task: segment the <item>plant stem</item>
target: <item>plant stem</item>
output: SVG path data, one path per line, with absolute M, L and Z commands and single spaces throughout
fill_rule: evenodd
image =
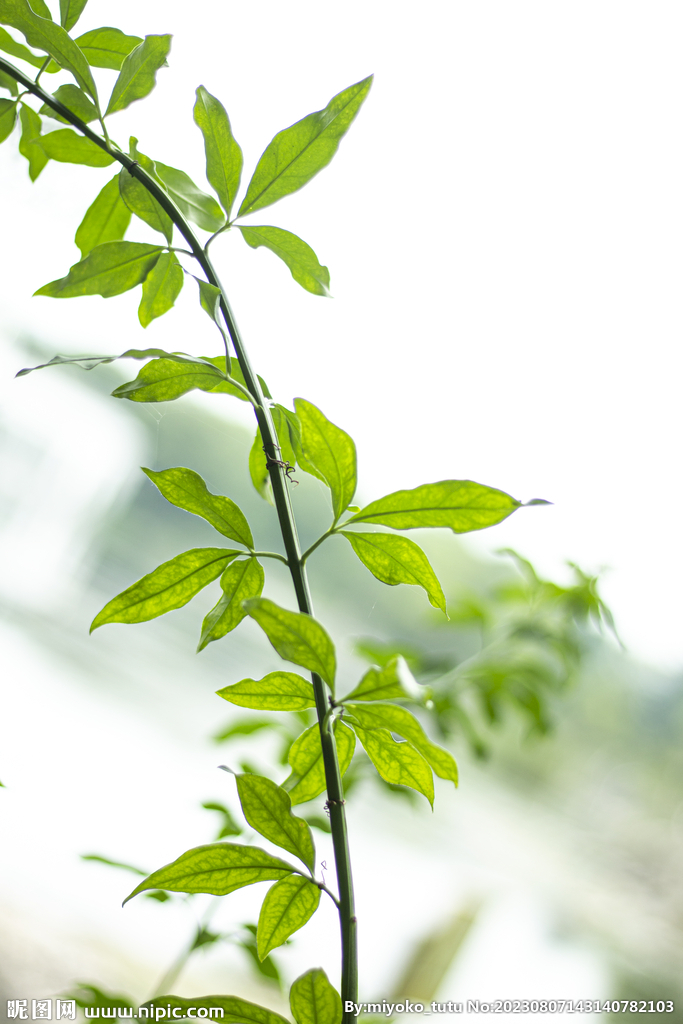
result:
M 85 136 L 123 165 L 132 176 L 136 177 L 171 218 L 186 242 L 209 282 L 221 290 L 221 311 L 248 389 L 253 399 L 254 409 L 266 456 L 277 514 L 298 606 L 302 613 L 313 615 L 313 607 L 289 492 L 285 469 L 280 458 L 280 447 L 270 411 L 264 399 L 258 379 L 252 368 L 227 296 L 209 257 L 188 223 L 165 191 L 135 160 L 101 137 L 71 111 L 3 58 L 0 57 L 0 68 L 67 120 Z M 320 730 L 338 886 L 342 953 L 341 988 L 342 1003 L 358 1000 L 357 927 L 342 782 L 333 730 L 326 716 L 328 709 L 328 693 L 322 678 L 313 672 L 312 681 Z M 354 1020 L 353 1014 L 344 1013 L 343 1022 L 349 1024 Z

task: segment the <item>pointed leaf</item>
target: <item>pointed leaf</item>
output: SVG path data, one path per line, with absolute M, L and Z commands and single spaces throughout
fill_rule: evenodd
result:
M 156 161 L 155 165 L 157 173 L 173 200 L 185 217 L 193 222 L 206 231 L 215 232 L 225 225 L 225 217 L 220 207 L 213 198 L 199 189 L 185 172 Z
M 151 1010 L 150 1017 L 154 1017 L 153 1003 L 159 1004 L 162 1000 L 164 1008 L 168 1007 L 169 1019 L 179 1020 L 183 1017 L 197 1019 L 198 1010 L 206 1008 L 207 1016 L 211 1009 L 219 1009 L 224 1012 L 220 1018 L 221 1024 L 291 1024 L 286 1019 L 273 1011 L 234 996 L 219 995 L 185 998 L 170 995 L 154 996 L 156 997 L 140 1007 Z M 193 1010 L 193 1014 L 188 1014 L 187 1010 Z M 180 1012 L 175 1014 L 177 1008 Z
M 200 305 L 214 323 L 220 327 L 219 315 L 221 298 L 221 290 L 216 286 L 200 278 L 195 278 L 198 284 L 199 290 Z M 221 369 L 225 369 L 224 365 Z
M 215 843 L 197 847 L 186 852 L 170 864 L 157 870 L 140 883 L 126 899 L 124 904 L 141 892 L 152 889 L 189 893 L 204 893 L 223 896 L 247 885 L 262 881 L 274 881 L 293 873 L 294 867 L 258 848 L 226 843 Z
M 132 358 L 138 360 L 143 360 L 158 357 L 177 362 L 201 366 L 206 365 L 206 360 L 177 352 L 173 353 L 157 348 L 149 348 L 144 350 L 130 349 L 119 355 L 107 356 L 65 356 L 57 355 L 46 363 L 35 367 L 22 369 L 15 376 L 20 377 L 36 370 L 52 366 L 74 364 L 85 370 L 91 370 L 100 365 L 109 363 L 125 358 Z
M 245 379 L 238 361 L 234 356 L 230 360 L 230 374 L 231 380 L 240 383 L 245 390 L 238 388 L 228 380 L 223 381 L 213 389 L 214 393 L 228 394 L 244 401 L 249 401 L 248 390 Z M 223 373 L 225 372 L 226 362 L 225 354 L 218 357 L 204 357 L 206 361 L 211 363 Z M 268 389 L 263 378 L 257 375 L 265 398 L 269 396 Z
M 155 319 L 163 315 L 172 308 L 183 286 L 184 280 L 184 272 L 177 259 L 175 253 L 163 252 L 156 264 L 143 283 L 141 300 L 138 312 L 138 318 L 144 329 Z
M 96 246 L 85 259 L 73 266 L 66 277 L 49 283 L 38 290 L 34 294 L 58 298 L 66 298 L 88 295 L 101 295 L 106 298 L 118 295 L 129 290 L 142 282 L 155 265 L 162 250 L 161 246 L 123 241 L 110 241 Z
M 257 427 L 254 441 L 249 455 L 248 466 L 251 480 L 258 494 L 265 500 L 273 505 L 272 488 L 260 428 Z
M 239 229 L 248 245 L 255 249 L 261 246 L 267 247 L 288 266 L 295 281 L 312 294 L 328 297 L 330 278 L 328 267 L 321 266 L 315 253 L 311 247 L 295 234 L 280 228 L 270 226 L 244 227 L 240 226 Z
M 4 29 L 0 28 L 0 50 L 17 58 L 25 61 L 34 67 L 39 68 L 45 63 L 45 56 L 35 54 L 22 44 L 15 41 L 11 35 Z M 53 72 L 61 70 L 56 64 L 54 67 L 50 66 L 45 70 L 48 72 Z M 2 7 L 0 7 L 0 21 L 2 14 Z
M 313 839 L 308 825 L 304 820 L 293 815 L 291 811 L 291 800 L 286 791 L 267 778 L 254 774 L 236 774 L 238 793 L 245 818 L 252 828 L 276 845 L 295 855 L 312 870 L 314 869 L 315 853 Z
M 41 120 L 38 114 L 31 108 L 22 103 L 19 111 L 22 129 L 19 145 L 19 152 L 27 159 L 29 166 L 29 176 L 31 181 L 35 181 L 46 165 L 49 159 L 42 147 L 39 140 L 41 132 Z
M 30 5 L 33 11 L 42 18 L 43 18 L 53 21 L 52 14 L 45 0 L 30 0 Z
M 60 0 L 60 22 L 63 28 L 68 32 L 72 29 L 79 19 L 88 1 L 89 0 Z
M 66 84 L 59 87 L 53 94 L 55 98 L 70 110 L 86 124 L 98 118 L 98 110 L 82 89 L 72 84 Z M 50 117 L 63 123 L 71 123 L 46 104 L 40 108 L 40 114 Z
M 123 201 L 132 212 L 151 227 L 164 235 L 170 245 L 173 234 L 173 221 L 169 215 L 151 194 L 140 180 L 123 167 L 119 174 L 119 188 Z M 137 150 L 137 139 L 131 138 L 131 154 L 141 167 L 153 177 L 158 180 L 154 163 L 151 159 Z
M 297 1024 L 341 1024 L 342 1016 L 342 1006 L 340 997 L 321 968 L 314 968 L 299 977 L 293 984 L 290 991 L 290 1009 Z
M 301 188 L 315 175 L 329 163 L 336 152 L 341 139 L 350 126 L 370 88 L 373 80 L 371 76 L 337 94 L 322 111 L 314 112 L 276 135 L 261 156 L 238 213 L 240 217 L 269 205 Z
M 84 259 L 96 246 L 107 242 L 123 240 L 131 219 L 131 212 L 120 197 L 118 174 L 105 185 L 87 211 L 76 233 L 75 241 Z
M 227 497 L 210 492 L 201 476 L 193 471 L 182 467 L 157 472 L 143 468 L 144 472 L 167 500 L 178 507 L 203 518 L 221 534 L 249 548 L 253 548 L 254 543 L 252 534 L 246 518 L 237 504 Z
M 94 167 L 105 167 L 110 165 L 115 159 L 91 140 L 80 135 L 71 128 L 57 130 L 41 136 L 41 145 L 49 158 L 59 162 L 79 164 Z
M 223 380 L 219 370 L 210 364 L 202 362 L 180 361 L 168 358 L 153 359 L 142 368 L 135 380 L 121 385 L 112 392 L 113 396 L 139 402 L 157 402 L 174 400 L 191 390 L 196 389 L 208 392 L 214 390 Z M 111 245 L 118 243 L 107 243 Z
M 456 763 L 450 752 L 435 744 L 427 737 L 419 721 L 408 709 L 389 703 L 378 703 L 370 705 L 352 704 L 345 704 L 348 711 L 363 729 L 387 729 L 402 736 L 416 748 L 440 778 L 446 779 L 458 784 L 458 772 Z
M 357 483 L 356 452 L 355 444 L 349 435 L 326 418 L 316 406 L 300 398 L 295 400 L 295 409 L 301 428 L 301 443 L 304 456 L 316 469 L 330 488 L 335 519 L 338 519 L 353 499 Z
M 243 605 L 247 599 L 260 597 L 265 582 L 263 568 L 255 558 L 236 561 L 225 570 L 220 581 L 223 593 L 218 603 L 208 614 L 203 621 L 201 635 L 197 651 L 201 651 L 211 642 L 219 639 L 237 627 L 246 615 Z
M 434 793 L 432 772 L 425 758 L 408 742 L 396 742 L 388 729 L 377 729 L 365 730 L 354 722 L 354 729 L 364 748 L 381 777 L 387 782 L 394 785 L 404 785 L 414 789 L 426 796 L 429 802 L 433 806 Z
M 203 134 L 206 159 L 206 173 L 207 179 L 215 191 L 228 218 L 239 187 L 243 160 L 241 150 L 233 136 L 228 116 L 222 104 L 201 85 L 196 91 L 196 101 L 194 109 L 194 119 Z
M 90 65 L 96 67 L 120 71 L 124 58 L 143 42 L 142 37 L 125 35 L 120 29 L 109 27 L 103 27 L 89 31 L 77 38 L 76 42 Z
M 350 700 L 373 701 L 395 699 L 419 699 L 418 685 L 412 677 L 404 658 L 400 655 L 391 658 L 385 666 L 381 668 L 372 667 L 363 677 L 356 688 L 343 698 L 344 702 Z
M 249 678 L 223 688 L 216 693 L 234 705 L 258 710 L 295 711 L 315 707 L 315 699 L 312 684 L 296 673 L 275 671 L 257 681 Z
M 357 556 L 378 580 L 388 585 L 408 584 L 423 586 L 432 605 L 446 613 L 446 601 L 440 584 L 425 554 L 417 544 L 405 537 L 383 533 L 357 533 L 342 531 L 342 535 L 348 540 Z
M 304 731 L 293 743 L 288 756 L 289 763 L 293 770 L 293 774 L 290 778 L 291 788 L 287 788 L 293 805 L 306 802 L 313 799 L 325 790 L 326 784 L 319 725 L 317 724 Z M 351 762 L 355 749 L 355 734 L 338 718 L 334 724 L 334 734 L 341 776 L 345 773 Z
M 6 140 L 12 132 L 16 123 L 18 106 L 16 101 L 3 98 L 0 101 L 0 143 Z
M 312 616 L 286 610 L 267 599 L 255 599 L 245 602 L 245 610 L 263 629 L 272 645 L 281 657 L 318 674 L 333 688 L 336 670 L 336 659 L 334 646 L 329 636 L 322 626 Z
M 105 115 L 107 116 L 124 109 L 133 102 L 147 96 L 156 85 L 156 75 L 159 69 L 166 65 L 171 45 L 171 35 L 147 35 L 143 42 L 133 49 L 123 61 L 119 75 L 113 89 Z
M 275 405 L 272 410 L 273 419 L 278 433 L 278 439 L 283 448 L 283 453 L 286 449 L 290 454 L 284 456 L 293 464 L 297 464 L 305 472 L 326 483 L 325 477 L 304 455 L 302 444 L 302 425 L 296 413 L 280 405 Z
M 90 632 L 106 623 L 137 623 L 146 621 L 185 605 L 202 589 L 221 575 L 228 564 L 242 552 L 221 548 L 196 548 L 185 552 L 164 563 L 110 601 L 98 614 L 93 621 Z
M 414 489 L 394 492 L 372 503 L 351 518 L 347 523 L 370 523 L 387 526 L 400 530 L 428 527 L 448 527 L 455 533 L 464 533 L 486 528 L 501 522 L 519 507 L 521 503 L 502 491 L 467 480 L 448 480 L 420 486 Z
M 304 926 L 319 907 L 321 891 L 317 886 L 302 876 L 292 875 L 281 880 L 269 889 L 262 906 L 258 921 L 257 942 L 259 959 L 263 960 L 274 949 L 280 946 L 295 932 Z

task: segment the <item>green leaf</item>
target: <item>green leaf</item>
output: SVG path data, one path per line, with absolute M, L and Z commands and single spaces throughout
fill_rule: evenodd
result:
M 161 1000 L 174 1021 L 187 1017 L 187 1009 L 195 1009 L 188 1019 L 197 1020 L 197 1010 L 204 1008 L 208 1011 L 214 1008 L 223 1010 L 223 1014 L 219 1019 L 222 1024 L 290 1024 L 287 1020 L 275 1012 L 234 996 L 213 995 L 201 997 L 184 998 L 176 996 L 154 996 L 154 1000 L 141 1006 L 149 1008 L 153 1001 L 158 1006 Z M 177 1015 L 173 1015 L 176 1009 L 182 1011 Z M 154 1017 L 154 1010 L 150 1015 Z
M 256 847 L 225 843 L 217 843 L 200 846 L 187 851 L 172 863 L 157 870 L 140 883 L 126 899 L 124 904 L 141 892 L 150 889 L 159 889 L 187 893 L 204 893 L 216 895 L 226 895 L 240 888 L 262 881 L 275 881 L 292 873 L 295 869 L 285 862 Z
M 210 492 L 201 476 L 194 471 L 181 467 L 156 472 L 143 467 L 144 472 L 169 502 L 195 515 L 201 516 L 216 530 L 223 535 L 249 548 L 253 548 L 254 544 L 252 533 L 245 516 L 235 502 L 227 497 Z
M 147 35 L 143 42 L 130 52 L 123 61 L 119 75 L 113 89 L 105 115 L 107 116 L 124 109 L 133 102 L 147 96 L 156 85 L 156 75 L 159 69 L 166 65 L 171 45 L 171 35 Z
M 72 29 L 79 19 L 88 1 L 89 0 L 60 0 L 60 22 L 63 28 L 68 32 Z
M 298 397 L 295 401 L 296 412 L 301 428 L 301 443 L 304 457 L 312 464 L 331 490 L 332 502 L 335 518 L 338 519 L 353 499 L 357 484 L 356 451 L 355 444 L 348 434 L 328 420 L 316 406 Z
M 238 213 L 240 217 L 269 205 L 303 187 L 309 180 L 329 163 L 336 152 L 341 139 L 350 126 L 370 88 L 373 80 L 371 76 L 335 95 L 323 111 L 314 112 L 276 135 L 262 154 Z
M 219 802 L 207 801 L 201 804 L 204 809 L 215 811 L 220 814 L 222 819 L 219 833 L 216 839 L 221 839 L 231 835 L 240 835 L 244 829 L 235 821 L 229 809 Z
M 149 348 L 144 350 L 130 349 L 119 355 L 107 356 L 65 356 L 57 355 L 46 363 L 35 367 L 22 369 L 15 375 L 19 377 L 24 376 L 33 371 L 52 366 L 74 364 L 87 371 L 91 370 L 100 365 L 107 364 L 120 359 L 129 358 L 140 360 L 149 359 L 153 357 L 158 357 L 177 362 L 202 366 L 206 364 L 206 360 L 177 352 L 173 353 L 157 348 Z
M 418 686 L 409 674 L 409 670 L 404 658 L 400 655 L 391 658 L 387 664 L 381 668 L 372 667 L 363 677 L 357 687 L 342 700 L 352 700 L 373 701 L 395 699 L 414 699 L 417 695 L 412 687 Z M 407 673 L 413 685 L 408 690 L 404 684 Z
M 258 494 L 265 500 L 273 505 L 272 488 L 260 428 L 257 427 L 254 441 L 250 450 L 248 465 L 251 480 Z
M 292 745 L 287 759 L 294 773 L 290 778 L 291 786 L 288 790 L 292 805 L 302 803 L 313 799 L 325 790 L 326 784 L 319 725 L 316 724 L 303 732 Z M 355 734 L 338 719 L 334 722 L 334 733 L 341 776 L 345 773 L 351 762 L 355 749 Z
M 97 119 L 99 115 L 97 109 L 82 89 L 72 84 L 66 84 L 59 87 L 54 93 L 54 97 L 70 110 L 86 124 Z M 71 123 L 46 104 L 40 108 L 40 114 L 50 117 L 63 123 Z
M 387 526 L 400 530 L 429 527 L 443 527 L 451 529 L 455 533 L 464 533 L 486 528 L 500 523 L 519 507 L 521 503 L 502 491 L 467 480 L 449 480 L 420 486 L 414 489 L 394 492 L 368 505 L 345 523 L 370 523 Z
M 0 88 L 7 90 L 13 97 L 17 97 L 19 92 L 18 85 L 15 79 L 3 71 L 0 70 Z
M 124 862 L 115 861 L 97 854 L 80 855 L 81 860 L 101 863 L 105 865 L 114 867 L 126 870 L 140 876 L 145 876 L 147 872 L 129 864 Z
M 216 286 L 200 278 L 195 278 L 198 284 L 199 290 L 200 305 L 214 323 L 220 326 L 219 314 L 221 297 L 221 290 Z M 222 368 L 225 369 L 225 360 Z
M 370 759 L 380 775 L 385 781 L 393 785 L 404 785 L 421 792 L 433 807 L 434 792 L 432 772 L 425 758 L 408 742 L 396 742 L 388 729 L 374 729 L 366 730 L 353 723 L 355 731 Z
M 218 369 L 212 365 L 202 362 L 195 362 L 188 360 L 180 361 L 170 358 L 155 359 L 143 366 L 135 380 L 121 385 L 112 392 L 113 396 L 139 402 L 151 402 L 172 401 L 192 390 L 197 389 L 208 392 L 216 389 L 223 379 Z
M 295 234 L 280 228 L 269 226 L 247 227 L 238 226 L 242 236 L 249 246 L 255 249 L 261 246 L 267 247 L 288 266 L 295 281 L 311 293 L 322 296 L 329 296 L 330 275 L 327 267 L 321 266 L 315 253 L 311 247 Z
M 141 300 L 138 312 L 138 318 L 144 329 L 156 318 L 160 317 L 172 308 L 184 284 L 184 273 L 174 252 L 163 252 L 156 264 L 143 283 Z
M 246 615 L 243 606 L 244 600 L 260 597 L 265 582 L 263 568 L 255 558 L 237 560 L 225 570 L 220 581 L 223 593 L 219 601 L 204 619 L 198 648 L 198 652 L 205 648 L 208 643 L 219 639 L 237 627 Z
M 202 132 L 205 147 L 207 179 L 216 193 L 227 217 L 229 217 L 239 186 L 243 161 L 241 149 L 234 138 L 228 116 L 222 104 L 203 87 L 199 86 L 196 92 L 196 102 L 194 108 L 194 120 Z
M 435 744 L 427 737 L 419 721 L 409 710 L 395 704 L 385 703 L 376 703 L 371 705 L 351 704 L 345 704 L 348 711 L 358 722 L 363 729 L 387 729 L 402 736 L 414 746 L 440 778 L 452 781 L 457 787 L 458 781 L 458 772 L 456 763 L 450 752 Z
M 17 101 L 2 98 L 0 101 L 0 143 L 6 140 L 12 132 L 16 123 L 17 117 Z
M 278 439 L 283 451 L 283 458 L 289 460 L 292 465 L 297 464 L 304 471 L 325 483 L 325 478 L 305 456 L 303 450 L 301 441 L 302 429 L 298 416 L 292 411 L 281 405 L 274 405 L 271 411 L 278 435 Z
M 251 718 L 233 723 L 221 730 L 211 738 L 216 742 L 224 742 L 236 736 L 248 736 L 263 729 L 272 729 L 275 724 L 271 718 L 265 718 L 255 719 Z
M 222 393 L 229 394 L 240 399 L 242 401 L 250 401 L 245 392 L 238 388 L 230 381 L 224 380 L 212 390 L 216 393 Z M 248 391 L 247 385 L 237 358 L 230 358 L 230 377 Z M 224 373 L 226 365 L 226 358 L 224 354 L 218 357 L 204 357 L 205 361 L 210 363 Z M 266 383 L 260 375 L 257 375 L 264 395 L 266 398 L 270 397 Z
M 45 0 L 30 0 L 30 5 L 33 11 L 42 18 L 43 18 L 53 21 L 52 14 Z
M 158 260 L 162 247 L 149 244 L 123 241 L 109 241 L 96 246 L 85 259 L 73 266 L 66 277 L 49 283 L 38 290 L 34 294 L 58 298 L 67 298 L 89 295 L 100 295 L 106 298 L 121 294 L 143 282 Z
M 315 699 L 312 684 L 299 675 L 294 673 L 275 671 L 257 681 L 249 678 L 223 688 L 216 693 L 234 705 L 257 710 L 294 711 L 315 707 Z
M 90 631 L 108 623 L 137 623 L 146 621 L 185 605 L 202 589 L 218 577 L 229 563 L 242 552 L 220 548 L 196 548 L 185 552 L 164 563 L 110 601 L 98 614 L 93 621 Z
M 419 585 L 424 588 L 433 607 L 440 609 L 446 614 L 446 601 L 440 584 L 425 554 L 417 544 L 405 537 L 383 533 L 355 533 L 342 531 L 342 535 L 348 540 L 357 556 L 378 580 L 390 586 L 401 584 Z
M 244 815 L 249 825 L 271 842 L 297 857 L 312 871 L 314 870 L 315 854 L 313 839 L 309 826 L 304 820 L 292 814 L 290 797 L 285 790 L 267 778 L 254 774 L 237 774 L 236 778 L 238 793 Z
M 122 199 L 129 209 L 137 216 L 155 230 L 163 234 L 170 246 L 172 241 L 173 231 L 173 221 L 169 215 L 147 189 L 143 183 L 123 167 L 119 174 L 119 187 Z M 137 139 L 131 138 L 130 142 L 131 154 L 144 170 L 148 172 L 152 177 L 158 180 L 154 162 L 148 157 L 137 150 Z
M 263 629 L 272 645 L 281 657 L 320 675 L 333 690 L 336 670 L 336 659 L 334 645 L 324 628 L 311 616 L 302 613 L 287 611 L 268 599 L 254 599 L 245 603 L 245 610 Z
M 114 158 L 90 139 L 80 135 L 71 128 L 57 130 L 41 136 L 41 145 L 49 158 L 59 162 L 79 164 L 94 167 L 105 167 L 113 163 Z
M 83 259 L 96 247 L 106 242 L 121 241 L 124 237 L 131 219 L 131 212 L 120 197 L 118 174 L 105 185 L 87 211 L 76 233 L 75 240 Z
M 297 1024 L 340 1024 L 342 1017 L 342 1006 L 340 997 L 321 968 L 314 968 L 303 974 L 292 984 L 290 992 L 290 1009 Z
M 38 55 L 34 54 L 26 47 L 22 44 L 15 41 L 11 35 L 4 29 L 0 28 L 0 50 L 17 58 L 25 61 L 34 67 L 41 68 L 45 61 L 44 55 Z M 45 72 L 53 72 L 61 70 L 57 65 L 48 67 Z M 0 7 L 0 20 L 2 16 L 2 7 Z
M 171 197 L 185 217 L 193 222 L 206 231 L 215 232 L 225 225 L 225 218 L 220 207 L 213 198 L 200 190 L 186 173 L 157 161 L 155 163 L 156 171 Z
M 321 891 L 317 886 L 302 876 L 292 875 L 277 882 L 269 890 L 262 905 L 258 921 L 257 944 L 259 959 L 264 960 L 272 950 L 280 946 L 295 932 L 304 926 L 319 907 Z
M 15 28 L 22 32 L 31 46 L 50 54 L 61 67 L 73 74 L 78 84 L 97 102 L 97 90 L 87 61 L 80 49 L 63 28 L 46 19 L 35 14 L 27 0 L 3 0 L 0 4 L 0 22 Z
M 87 32 L 76 39 L 76 42 L 91 66 L 116 70 L 120 70 L 124 59 L 134 49 L 143 42 L 142 37 L 125 35 L 120 29 L 109 27 L 102 27 Z

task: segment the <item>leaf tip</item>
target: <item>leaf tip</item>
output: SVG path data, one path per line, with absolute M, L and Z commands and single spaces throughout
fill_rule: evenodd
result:
M 235 776 L 237 775 L 237 773 L 229 767 L 226 765 L 218 765 L 217 768 Z
M 534 506 L 541 505 L 553 505 L 554 503 L 550 501 L 543 499 L 535 498 L 523 503 L 524 507 Z

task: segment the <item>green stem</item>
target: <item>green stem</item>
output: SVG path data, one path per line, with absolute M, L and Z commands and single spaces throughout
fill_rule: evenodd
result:
M 267 460 L 276 508 L 299 611 L 313 616 L 313 607 L 290 497 L 285 469 L 280 458 L 280 447 L 271 414 L 263 396 L 258 378 L 251 365 L 228 299 L 209 257 L 185 219 L 165 191 L 134 159 L 108 143 L 71 111 L 3 58 L 0 58 L 0 68 L 62 116 L 85 136 L 123 165 L 132 176 L 136 177 L 171 218 L 186 242 L 209 282 L 221 290 L 221 311 L 248 389 L 251 394 Z M 358 1001 L 357 927 L 342 782 L 333 730 L 323 725 L 328 708 L 328 691 L 321 677 L 313 672 L 312 679 L 321 739 L 337 877 L 342 948 L 341 992 L 342 1002 Z M 343 1024 L 353 1024 L 353 1014 L 344 1013 Z
M 334 523 L 326 532 L 322 535 L 302 554 L 301 559 L 302 563 L 304 564 L 312 553 L 327 539 L 336 533 L 338 528 Z
M 254 551 L 250 551 L 250 556 L 255 557 L 270 558 L 279 560 L 286 565 L 288 565 L 287 559 L 282 555 L 278 553 L 274 552 Z

